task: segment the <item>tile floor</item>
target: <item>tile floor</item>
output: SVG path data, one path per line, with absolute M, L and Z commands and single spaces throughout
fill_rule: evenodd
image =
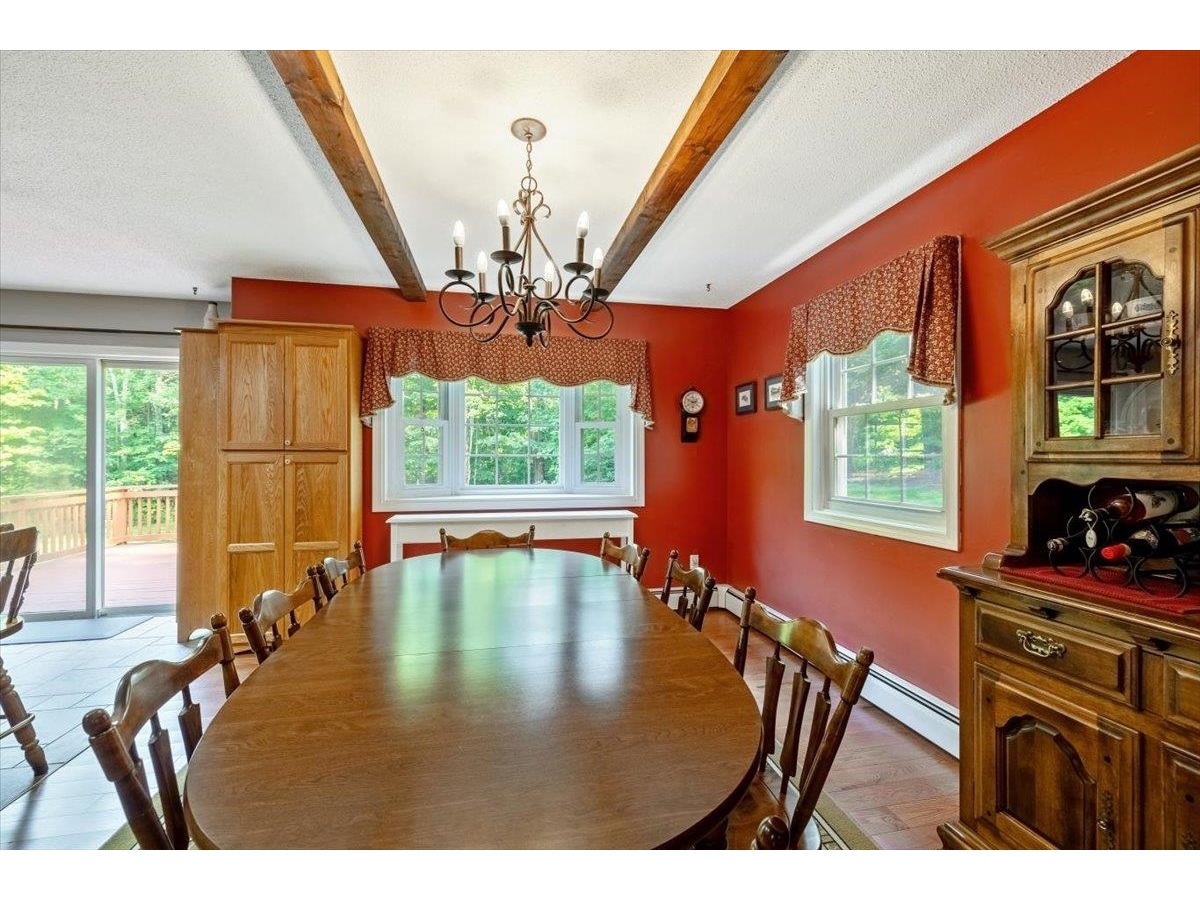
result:
M 111 708 L 116 681 L 134 664 L 147 659 L 176 659 L 188 654 L 189 648 L 176 642 L 174 617 L 156 617 L 108 640 L 3 646 L 0 651 L 27 708 L 36 715 L 35 727 L 52 769 L 50 773 L 31 788 L 33 775 L 13 737 L 0 744 L 0 803 L 0 849 L 35 848 L 96 848 L 125 823 L 117 796 L 101 772 L 80 724 L 84 713 L 95 707 Z M 216 669 L 200 681 L 194 693 L 206 723 L 219 708 L 223 695 Z M 251 670 L 254 665 L 253 657 L 238 657 L 238 669 Z M 182 766 L 182 745 L 176 740 L 176 754 Z

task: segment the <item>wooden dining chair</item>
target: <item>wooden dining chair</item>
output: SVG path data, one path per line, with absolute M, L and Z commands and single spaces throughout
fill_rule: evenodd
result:
M 442 548 L 443 552 L 454 550 L 473 550 L 515 547 L 532 547 L 536 527 L 532 524 L 526 532 L 512 537 L 493 530 L 482 530 L 467 537 L 461 538 L 448 534 L 445 528 L 439 529 Z
M 821 843 L 812 815 L 842 741 L 850 715 L 866 681 L 875 654 L 869 649 L 861 648 L 853 660 L 840 660 L 832 634 L 820 622 L 805 618 L 780 621 L 758 605 L 755 588 L 746 589 L 733 666 L 744 676 L 751 631 L 759 633 L 773 643 L 772 653 L 766 660 L 766 675 L 762 708 L 763 750 L 759 775 L 730 818 L 725 836 L 729 845 L 737 848 L 776 849 L 816 849 Z M 778 707 L 786 667 L 781 656 L 785 648 L 798 659 L 791 680 L 791 694 L 783 740 L 775 756 Z M 781 775 L 779 788 L 772 787 L 764 778 L 769 756 L 774 757 Z M 786 813 L 787 790 L 792 781 L 799 794 L 791 816 Z M 806 741 L 804 735 L 805 711 L 811 697 L 813 701 Z M 830 693 L 831 685 L 837 688 L 836 700 Z
M 670 598 L 675 582 L 679 585 L 678 601 L 675 611 L 697 630 L 702 630 L 704 620 L 716 586 L 716 581 L 706 569 L 698 566 L 692 569 L 685 569 L 678 562 L 678 550 L 672 550 L 669 555 L 666 579 L 660 599 L 670 608 Z
M 286 634 L 289 638 L 301 628 L 296 612 L 311 603 L 315 613 L 322 609 L 326 601 L 316 566 L 308 568 L 306 576 L 290 593 L 272 589 L 264 591 L 257 595 L 250 606 L 239 609 L 238 616 L 247 639 L 259 663 L 264 662 L 268 656 L 282 645 L 285 638 L 279 627 L 286 619 Z
M 199 642 L 193 654 L 181 661 L 151 660 L 137 664 L 119 680 L 112 714 L 104 709 L 94 709 L 83 716 L 83 727 L 106 778 L 114 784 L 127 820 L 141 849 L 187 849 L 190 838 L 182 804 L 182 797 L 168 735 L 160 723 L 159 711 L 174 696 L 182 693 L 183 707 L 177 717 L 186 757 L 189 761 L 202 734 L 200 707 L 192 700 L 190 688 L 194 681 L 217 665 L 221 666 L 226 698 L 240 685 L 234 662 L 234 656 L 225 616 L 218 613 L 211 618 L 212 631 L 203 630 L 192 635 Z M 163 817 L 160 821 L 142 759 L 135 745 L 136 736 L 148 722 L 152 727 L 147 747 L 154 774 Z
M 38 531 L 36 527 L 17 529 L 10 523 L 0 524 L 0 566 L 4 567 L 0 579 L 0 612 L 4 612 L 0 624 L 0 641 L 22 630 L 24 621 L 20 614 L 33 566 L 37 558 Z M 27 711 L 0 656 L 0 708 L 7 725 L 0 729 L 0 740 L 14 735 L 19 743 L 25 758 L 36 776 L 40 777 L 49 771 L 47 760 L 36 734 L 33 724 L 35 716 Z
M 340 588 L 345 586 L 353 579 L 361 577 L 368 570 L 362 540 L 356 540 L 347 558 L 327 557 L 317 566 L 313 568 L 327 600 L 332 600 Z
M 602 538 L 600 553 L 601 558 L 619 565 L 634 578 L 634 580 L 640 583 L 650 555 L 650 550 L 646 548 L 641 548 L 636 544 L 631 542 L 619 547 L 611 541 L 609 533 L 605 532 Z

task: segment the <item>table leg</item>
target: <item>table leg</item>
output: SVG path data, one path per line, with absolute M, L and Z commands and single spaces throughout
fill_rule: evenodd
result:
M 26 759 L 32 768 L 35 776 L 45 775 L 49 769 L 44 751 L 39 742 L 32 724 L 33 716 L 28 713 L 13 686 L 11 677 L 4 667 L 2 658 L 0 658 L 0 708 L 11 729 L 11 733 L 17 737 Z

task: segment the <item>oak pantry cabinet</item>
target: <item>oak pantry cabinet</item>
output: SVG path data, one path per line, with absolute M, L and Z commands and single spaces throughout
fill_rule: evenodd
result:
M 237 610 L 265 588 L 291 589 L 303 576 L 306 567 L 328 556 L 345 556 L 361 532 L 361 429 L 358 406 L 362 342 L 352 327 L 227 320 L 220 323 L 215 331 L 191 329 L 181 331 L 180 370 L 179 579 L 177 621 L 181 641 L 195 628 L 207 626 L 210 615 L 220 610 L 234 623 Z

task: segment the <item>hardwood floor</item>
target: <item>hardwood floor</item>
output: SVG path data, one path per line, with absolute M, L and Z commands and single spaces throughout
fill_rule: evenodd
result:
M 114 789 L 103 777 L 78 724 L 85 709 L 110 704 L 112 683 L 123 671 L 141 659 L 176 655 L 184 649 L 174 643 L 174 619 L 162 616 L 108 641 L 5 647 L 5 657 L 20 657 L 23 696 L 29 688 L 27 703 L 38 715 L 39 737 L 54 748 L 51 774 L 0 811 L 0 849 L 98 848 L 124 821 Z M 827 781 L 827 794 L 869 835 L 884 848 L 939 848 L 935 827 L 956 817 L 958 804 L 958 761 L 863 700 L 851 717 L 841 750 Z M 711 610 L 703 631 L 731 659 L 736 640 L 737 619 L 725 610 Z M 192 690 L 207 724 L 224 701 L 219 671 L 214 669 Z M 4 741 L 0 777 L 8 784 L 31 778 L 17 747 Z M 751 688 L 761 697 L 763 663 L 767 650 L 766 641 L 752 641 L 747 670 Z M 252 655 L 239 655 L 238 668 L 243 680 L 256 665 Z M 62 737 L 51 738 L 59 729 L 51 724 L 63 719 Z M 182 751 L 177 740 L 174 749 L 182 764 Z
M 862 699 L 850 719 L 843 743 L 826 783 L 826 794 L 880 846 L 889 849 L 933 849 L 941 847 L 935 826 L 957 818 L 959 798 L 958 787 L 958 760 Z M 731 612 L 711 609 L 705 621 L 704 633 L 732 660 L 737 637 L 737 619 Z M 747 681 L 761 703 L 765 660 L 770 650 L 769 642 L 753 634 L 746 665 Z M 785 684 L 779 707 L 780 713 L 777 734 L 781 740 L 788 706 L 789 686 Z

